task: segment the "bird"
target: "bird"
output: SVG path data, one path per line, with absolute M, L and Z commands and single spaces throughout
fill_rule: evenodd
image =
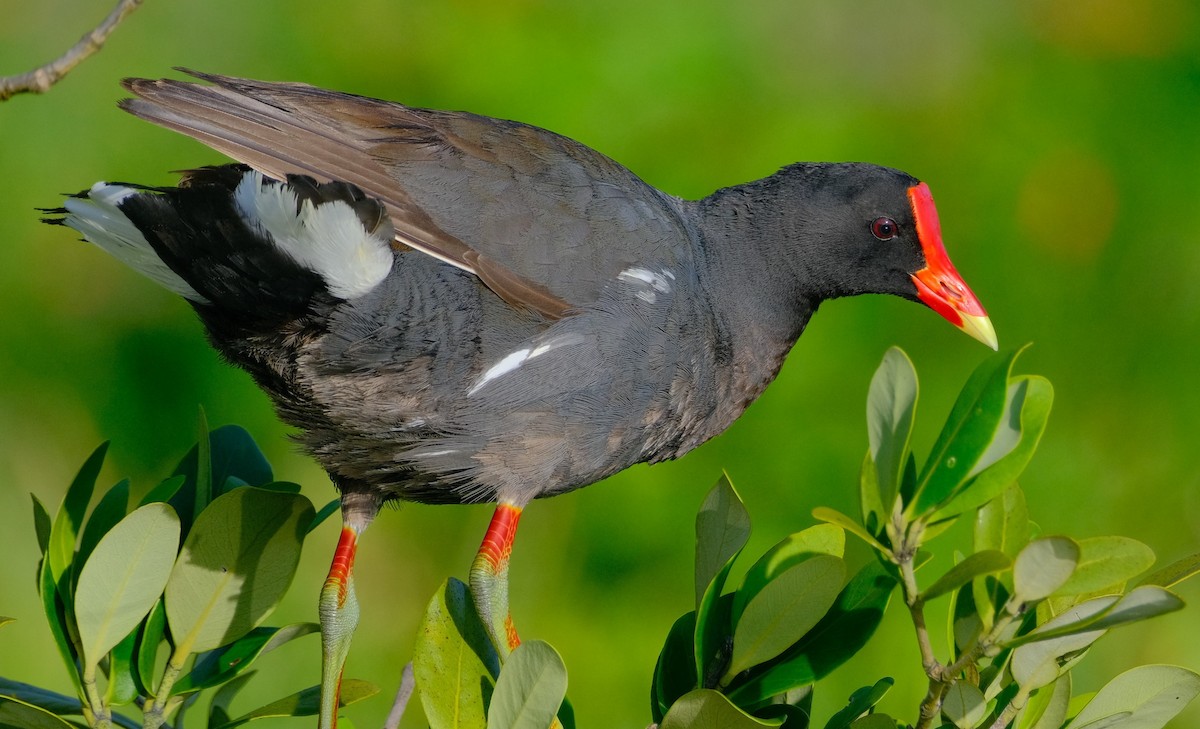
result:
M 508 610 L 507 570 L 519 519 L 531 500 L 574 491 L 634 465 L 677 458 L 725 430 L 766 389 L 822 301 L 873 292 L 920 302 L 994 350 L 998 344 L 990 319 L 945 252 L 936 206 L 928 185 L 902 171 L 867 163 L 793 163 L 760 180 L 723 188 L 700 200 L 685 200 L 658 190 L 612 159 L 578 142 L 535 126 L 468 113 L 431 110 L 301 84 L 259 81 L 179 69 L 197 80 L 130 78 L 120 108 L 144 120 L 191 137 L 233 159 L 232 163 L 184 171 L 176 186 L 154 186 L 101 182 L 67 199 L 51 218 L 190 303 L 219 354 L 251 375 L 340 491 L 343 527 L 318 605 L 323 635 L 321 727 L 336 727 L 337 690 L 359 614 L 352 573 L 360 536 L 386 502 L 496 503 L 495 512 L 468 575 L 477 612 L 502 659 L 521 642 Z

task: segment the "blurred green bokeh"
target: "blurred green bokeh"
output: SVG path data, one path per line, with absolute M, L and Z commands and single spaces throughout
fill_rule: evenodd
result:
M 334 495 L 322 472 L 291 446 L 265 399 L 245 375 L 220 363 L 185 304 L 58 229 L 40 225 L 35 210 L 101 179 L 166 184 L 173 170 L 222 161 L 218 154 L 117 111 L 121 76 L 170 74 L 172 65 L 266 79 L 302 81 L 423 106 L 467 110 L 542 125 L 602 150 L 667 192 L 696 197 L 798 160 L 865 160 L 902 168 L 929 182 L 937 199 L 949 253 L 989 310 L 1004 348 L 1034 341 L 1021 366 L 1050 377 L 1058 393 L 1049 431 L 1023 482 L 1034 517 L 1047 533 L 1132 535 L 1169 561 L 1200 546 L 1200 471 L 1196 460 L 1200 310 L 1200 11 L 1191 0 L 1026 0 L 1004 3 L 890 2 L 540 2 L 147 0 L 100 52 L 44 97 L 22 96 L 0 105 L 0 547 L 0 612 L 21 620 L 0 632 L 0 674 L 69 692 L 34 594 L 35 545 L 27 492 L 56 505 L 76 468 L 101 439 L 114 441 L 103 483 L 128 475 L 144 490 L 193 442 L 197 408 L 203 405 L 211 423 L 240 422 L 258 437 L 281 478 L 300 482 L 318 507 Z M 988 352 L 929 312 L 893 299 L 875 297 L 829 303 L 817 316 L 773 387 L 728 433 L 677 463 L 632 469 L 592 489 L 531 506 L 524 519 L 512 570 L 514 612 L 524 635 L 556 644 L 571 671 L 571 695 L 582 727 L 645 727 L 648 680 L 670 621 L 690 608 L 693 511 L 722 468 L 727 468 L 756 521 L 748 555 L 811 523 L 810 508 L 825 504 L 850 513 L 866 438 L 863 412 L 868 380 L 888 345 L 909 351 L 925 385 L 916 447 L 927 449 L 964 378 Z M 364 615 L 347 673 L 395 689 L 425 602 L 447 574 L 464 577 L 490 509 L 410 506 L 382 516 L 364 539 L 357 579 Z M 7 3 L 0 26 L 0 73 L 20 73 L 57 55 L 110 10 L 110 0 Z M 1196 607 L 1105 638 L 1077 674 L 1077 691 L 1092 690 L 1134 663 L 1165 662 L 1200 668 L 1200 621 Z M 889 673 L 898 679 L 882 710 L 911 718 L 924 688 L 911 632 L 896 613 L 867 651 L 816 694 L 818 715 L 826 718 L 857 687 Z M 234 704 L 238 711 L 317 682 L 319 650 L 313 638 L 264 659 L 265 676 Z M 311 540 L 293 590 L 274 621 L 311 620 L 338 528 L 329 522 Z M 358 726 L 379 726 L 389 703 L 382 697 L 348 710 Z M 1191 707 L 1174 726 L 1200 726 L 1200 707 Z M 1200 604 L 1200 589 L 1188 583 L 1182 596 Z M 967 538 L 961 524 L 945 540 Z

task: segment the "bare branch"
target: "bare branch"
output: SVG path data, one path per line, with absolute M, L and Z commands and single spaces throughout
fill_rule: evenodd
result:
M 7 77 L 0 77 L 0 102 L 20 93 L 43 93 L 48 90 L 81 62 L 99 50 L 113 31 L 125 18 L 142 4 L 143 0 L 119 0 L 117 7 L 108 15 L 100 25 L 85 35 L 63 55 L 51 62 L 26 73 Z

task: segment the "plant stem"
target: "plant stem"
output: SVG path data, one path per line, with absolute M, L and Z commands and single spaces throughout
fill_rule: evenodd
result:
M 97 689 L 96 682 L 96 665 L 90 665 L 83 670 L 82 683 L 91 715 L 88 723 L 99 729 L 112 729 L 111 717 Z
M 895 533 L 903 535 L 892 555 L 899 569 L 905 599 L 915 630 L 923 667 L 929 681 L 927 693 L 920 706 L 918 721 L 914 729 L 928 729 L 938 715 L 945 692 L 952 683 L 957 672 L 948 673 L 934 654 L 924 614 L 924 605 L 915 576 L 914 560 L 923 526 L 918 522 L 907 532 L 897 523 Z
M 177 707 L 178 703 L 171 703 L 170 691 L 182 670 L 188 653 L 177 648 L 168 662 L 155 697 L 147 701 L 144 707 L 144 729 L 158 729 L 164 725 L 167 715 Z

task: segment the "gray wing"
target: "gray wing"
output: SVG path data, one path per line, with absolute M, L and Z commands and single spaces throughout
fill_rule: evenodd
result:
M 137 98 L 124 100 L 121 107 L 144 119 L 189 136 L 274 178 L 296 173 L 350 182 L 385 204 L 396 226 L 396 241 L 472 273 L 507 302 L 554 319 L 595 302 L 602 290 L 625 272 L 690 266 L 689 235 L 676 210 L 677 201 L 649 186 L 624 167 L 577 142 L 532 126 L 459 112 L 429 111 L 300 84 L 268 83 L 193 72 L 211 85 L 171 80 L 128 79 L 124 84 Z

